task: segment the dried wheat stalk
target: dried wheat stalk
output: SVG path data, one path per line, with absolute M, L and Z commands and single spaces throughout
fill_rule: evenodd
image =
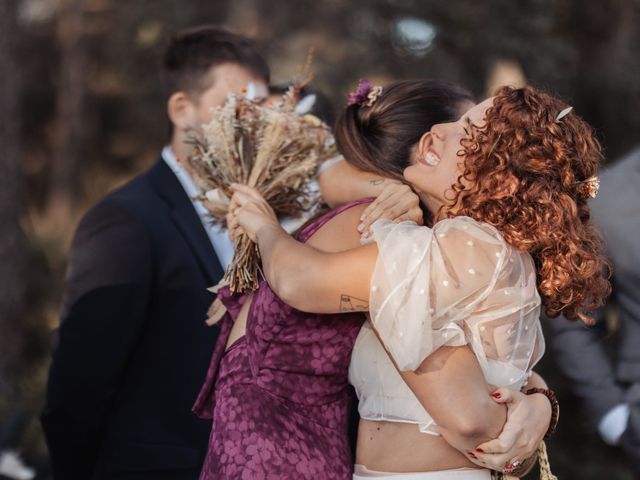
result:
M 278 103 L 267 106 L 258 104 L 243 96 L 230 96 L 225 104 L 213 111 L 211 121 L 203 126 L 201 134 L 193 136 L 194 152 L 187 160 L 194 174 L 194 180 L 203 191 L 198 199 L 202 201 L 216 221 L 226 226 L 227 207 L 231 192 L 229 188 L 232 183 L 241 183 L 257 188 L 279 216 L 297 216 L 310 209 L 317 201 L 308 187 L 316 172 L 317 165 L 336 154 L 333 138 L 328 127 L 313 116 L 299 114 L 294 111 L 299 89 L 294 85 Z M 237 293 L 257 289 L 260 264 L 258 247 L 246 236 L 242 235 L 234 241 L 234 257 L 225 274 L 224 280 L 228 281 L 232 292 Z

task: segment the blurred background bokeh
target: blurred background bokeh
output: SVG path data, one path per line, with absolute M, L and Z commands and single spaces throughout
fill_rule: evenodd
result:
M 501 84 L 531 83 L 565 99 L 596 128 L 610 162 L 640 143 L 640 0 L 446 0 L 134 0 L 0 0 L 0 425 L 6 425 L 9 406 L 24 406 L 26 424 L 19 446 L 27 462 L 39 468 L 39 478 L 48 478 L 46 449 L 37 417 L 43 401 L 52 331 L 56 328 L 67 250 L 77 221 L 93 202 L 155 162 L 168 132 L 157 61 L 169 35 L 180 28 L 207 22 L 256 38 L 271 64 L 274 83 L 282 83 L 293 77 L 313 48 L 313 86 L 326 94 L 339 109 L 347 91 L 365 76 L 376 83 L 415 77 L 439 77 L 460 83 L 480 98 Z M 548 355 L 540 370 L 560 396 L 562 415 L 559 432 L 549 445 L 552 465 L 561 479 L 632 479 L 618 450 L 606 447 L 589 426 L 589 422 Z

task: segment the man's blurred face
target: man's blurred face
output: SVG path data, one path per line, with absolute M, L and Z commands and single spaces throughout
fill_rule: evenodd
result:
M 169 99 L 167 106 L 167 112 L 174 128 L 171 140 L 171 147 L 178 158 L 185 158 L 189 156 L 193 147 L 186 141 L 194 134 L 201 132 L 202 125 L 211 121 L 211 109 L 223 105 L 230 93 L 249 95 L 258 102 L 264 101 L 269 93 L 267 83 L 248 69 L 235 63 L 224 63 L 211 69 L 208 80 L 210 87 L 198 94 L 192 94 L 182 91 L 174 93 Z
M 178 158 L 187 158 L 192 152 L 193 147 L 186 142 L 193 134 L 201 131 L 202 125 L 211 121 L 211 110 L 224 104 L 229 94 L 242 94 L 250 96 L 257 102 L 262 102 L 268 97 L 268 87 L 266 82 L 246 68 L 240 65 L 232 63 L 227 63 L 213 67 L 209 73 L 209 88 L 198 94 L 192 94 L 182 91 L 174 93 L 168 101 L 168 114 L 174 127 L 171 142 L 172 149 Z M 188 164 L 184 162 L 184 167 L 188 170 Z
M 258 77 L 249 70 L 239 64 L 227 63 L 213 67 L 210 74 L 212 78 L 212 86 L 203 92 L 193 101 L 195 108 L 195 115 L 193 127 L 198 128 L 204 123 L 209 122 L 211 118 L 210 109 L 223 105 L 229 94 L 244 94 L 251 95 L 253 99 L 260 103 L 266 99 L 268 95 L 268 86 L 262 78 Z

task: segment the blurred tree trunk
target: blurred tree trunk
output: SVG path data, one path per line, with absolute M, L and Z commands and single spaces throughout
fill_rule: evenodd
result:
M 47 208 L 47 215 L 51 233 L 64 235 L 68 233 L 74 202 L 77 198 L 79 183 L 79 160 L 81 155 L 83 132 L 85 87 L 84 76 L 86 50 L 83 43 L 83 14 L 84 0 L 62 0 L 56 27 L 56 36 L 60 52 L 59 77 L 56 104 L 56 134 L 50 193 Z
M 18 0 L 1 0 L 0 5 L 0 75 L 3 79 L 0 83 L 0 171 L 0 397 L 15 396 L 14 379 L 20 347 L 20 322 L 24 309 L 24 296 L 26 281 L 24 268 L 25 260 L 25 239 L 19 223 L 22 198 L 22 178 L 19 118 L 19 104 L 20 82 L 17 74 L 16 49 L 16 39 L 18 35 L 16 22 Z

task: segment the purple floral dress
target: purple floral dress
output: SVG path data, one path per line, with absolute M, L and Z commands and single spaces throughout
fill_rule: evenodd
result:
M 283 303 L 263 279 L 255 293 L 247 318 L 246 334 L 224 351 L 232 327 L 246 296 L 231 295 L 228 288 L 221 289 L 217 295 L 229 310 L 221 321 L 221 330 L 204 385 L 194 406 L 194 412 L 201 417 L 213 419 L 209 445 L 200 480 L 227 479 L 351 479 L 353 464 L 347 433 L 349 408 L 352 396 L 348 380 L 348 369 L 354 342 L 365 318 L 361 313 L 324 315 L 301 312 Z M 362 200 L 337 209 L 314 221 L 299 234 L 298 239 L 304 242 L 329 220 L 346 209 L 371 200 Z

